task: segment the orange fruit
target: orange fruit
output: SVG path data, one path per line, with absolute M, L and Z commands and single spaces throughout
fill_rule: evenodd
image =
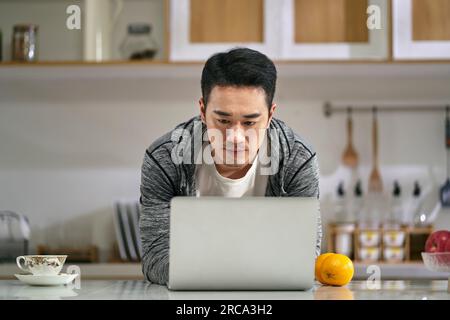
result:
M 325 259 L 326 258 L 335 253 L 323 253 L 325 254 L 321 254 L 316 260 L 315 265 L 315 276 L 318 281 L 322 283 L 324 283 L 324 282 L 321 277 L 320 272 L 322 264 Z
M 352 262 L 347 256 L 340 254 L 332 254 L 327 257 L 323 260 L 319 271 L 320 277 L 323 281 L 322 283 L 330 285 L 339 286 L 343 286 L 350 282 L 353 277 L 354 273 L 354 267 Z

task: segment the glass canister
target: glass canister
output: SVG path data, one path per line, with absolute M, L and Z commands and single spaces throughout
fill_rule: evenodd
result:
M 128 25 L 128 31 L 127 35 L 121 45 L 120 50 L 122 55 L 124 59 L 131 60 L 136 60 L 153 59 L 158 51 L 157 43 L 156 42 L 151 35 L 152 27 L 149 23 L 133 23 Z
M 12 61 L 19 61 L 32 62 L 37 61 L 38 57 L 38 26 L 33 24 L 22 24 L 13 26 L 12 43 Z

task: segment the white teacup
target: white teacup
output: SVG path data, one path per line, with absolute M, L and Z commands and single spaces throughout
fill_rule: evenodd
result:
M 59 274 L 65 262 L 67 255 L 28 255 L 24 256 L 20 256 L 16 258 L 16 262 L 19 268 L 24 271 L 31 273 L 34 275 L 55 275 Z

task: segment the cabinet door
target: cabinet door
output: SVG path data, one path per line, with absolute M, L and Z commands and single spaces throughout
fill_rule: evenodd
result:
M 450 0 L 393 0 L 393 48 L 394 58 L 399 59 L 450 59 Z
M 364 59 L 385 59 L 388 55 L 388 22 L 387 15 L 389 3 L 385 0 L 283 0 L 283 8 L 281 21 L 283 22 L 282 58 L 296 60 L 341 60 Z M 368 30 L 367 22 L 369 15 L 372 11 L 374 5 L 380 22 L 379 29 Z
M 281 9 L 278 0 L 170 0 L 170 60 L 175 61 L 188 61 L 205 60 L 215 53 L 228 50 L 233 47 L 242 46 L 249 47 L 262 52 L 274 59 L 278 58 L 279 44 L 278 46 L 280 25 L 278 21 Z

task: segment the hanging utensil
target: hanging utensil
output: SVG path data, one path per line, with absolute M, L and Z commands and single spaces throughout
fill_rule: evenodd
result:
M 383 185 L 380 172 L 378 168 L 379 167 L 378 158 L 378 135 L 377 112 L 377 108 L 373 106 L 373 126 L 372 131 L 373 153 L 373 167 L 369 179 L 369 184 L 368 188 L 369 192 L 377 193 L 381 193 L 383 190 Z
M 358 164 L 358 155 L 355 150 L 353 146 L 352 136 L 353 132 L 352 111 L 352 108 L 348 108 L 347 111 L 347 139 L 348 141 L 347 146 L 344 152 L 343 151 L 342 160 L 343 164 L 351 168 L 356 168 Z
M 450 121 L 449 112 L 450 106 L 447 105 L 446 108 L 446 167 L 447 179 L 445 183 L 441 188 L 440 193 L 440 195 L 442 206 L 446 207 L 450 207 L 450 186 L 449 165 L 449 158 L 448 154 L 450 147 Z

